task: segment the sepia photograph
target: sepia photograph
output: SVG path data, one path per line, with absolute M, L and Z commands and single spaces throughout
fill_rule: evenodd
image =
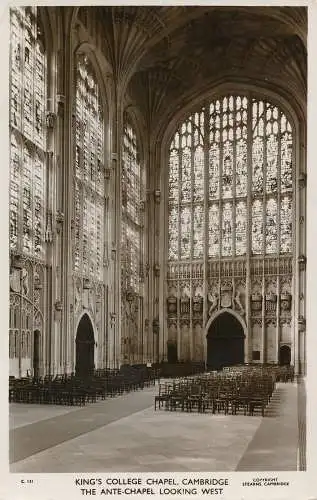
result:
M 306 6 L 260 5 L 161 5 L 30 6 L 12 5 L 9 10 L 9 233 L 8 237 L 9 311 L 8 387 L 9 409 L 9 468 L 11 473 L 112 473 L 105 486 L 113 496 L 112 488 L 141 487 L 136 478 L 128 482 L 113 473 L 189 473 L 179 484 L 167 476 L 148 476 L 141 493 L 153 495 L 152 487 L 161 487 L 159 495 L 193 495 L 197 485 L 207 488 L 203 494 L 220 494 L 226 479 L 208 479 L 213 473 L 267 471 L 266 481 L 278 487 L 277 471 L 306 471 L 307 285 L 306 281 L 307 129 L 307 48 L 308 10 Z M 193 479 L 198 472 L 211 473 L 204 479 Z M 91 488 L 96 482 L 84 482 L 76 485 Z

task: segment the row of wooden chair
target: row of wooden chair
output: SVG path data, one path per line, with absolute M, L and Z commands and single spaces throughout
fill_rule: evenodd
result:
M 158 370 L 161 378 L 174 378 L 191 376 L 205 372 L 205 362 L 179 362 L 175 363 L 163 362 L 152 365 L 154 366 L 152 367 Z
M 244 415 L 253 415 L 258 408 L 263 416 L 273 393 L 275 385 L 275 378 L 268 370 L 250 368 L 248 369 L 206 373 L 200 376 L 192 377 L 185 379 L 178 379 L 171 382 L 167 382 L 159 384 L 159 392 L 155 397 L 154 401 L 155 409 L 163 407 L 167 410 L 172 411 L 178 410 L 191 412 L 196 411 L 200 413 L 209 411 L 213 413 L 223 412 L 225 414 L 231 413 L 233 416 L 242 411 Z
M 54 376 L 48 375 L 41 378 L 30 378 L 16 379 L 10 378 L 9 383 L 9 402 L 45 404 L 66 405 L 82 405 L 99 400 L 144 388 L 155 384 L 157 375 L 155 371 L 145 366 L 141 365 L 139 366 L 125 366 L 120 368 L 120 370 L 101 371 L 89 377 L 84 378 L 73 375 L 75 374 L 67 375 L 63 374 Z

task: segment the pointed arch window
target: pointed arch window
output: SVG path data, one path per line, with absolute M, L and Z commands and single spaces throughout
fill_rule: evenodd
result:
M 46 139 L 45 120 L 47 58 L 42 36 L 42 30 L 36 7 L 12 7 L 10 11 L 10 239 L 10 249 L 40 259 L 44 259 L 44 249 L 46 173 L 45 164 Z
M 75 85 L 76 89 L 74 107 L 75 122 L 74 131 L 74 247 L 74 270 L 94 280 L 102 280 L 103 272 L 104 225 L 104 121 L 102 101 L 95 71 L 88 57 L 83 54 L 77 54 L 75 69 Z
M 205 104 L 201 109 L 190 116 L 179 126 L 170 144 L 169 161 L 169 177 L 168 257 L 170 261 L 188 261 L 202 259 L 205 251 L 209 258 L 229 258 L 253 255 L 292 254 L 292 231 L 293 205 L 292 197 L 294 170 L 293 165 L 293 142 L 292 127 L 282 110 L 272 103 L 250 96 L 228 95 Z
M 122 223 L 121 234 L 122 278 L 124 289 L 139 293 L 140 280 L 142 272 L 142 249 L 143 227 L 143 213 L 142 204 L 144 192 L 143 181 L 143 174 L 139 159 L 139 152 L 136 134 L 134 129 L 126 118 L 124 126 L 122 157 Z

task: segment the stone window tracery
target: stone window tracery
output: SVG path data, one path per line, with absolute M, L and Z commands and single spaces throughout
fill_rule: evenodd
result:
M 249 251 L 254 256 L 292 254 L 292 225 L 293 207 L 292 203 L 293 173 L 292 151 L 293 147 L 292 128 L 284 113 L 274 104 L 252 97 L 230 95 L 214 101 L 192 115 L 179 126 L 170 145 L 169 168 L 169 202 L 168 253 L 169 261 L 187 261 L 203 259 L 205 244 L 209 258 L 244 256 Z M 250 221 L 250 239 L 248 235 L 248 217 Z
M 74 186 L 74 270 L 94 280 L 101 281 L 103 277 L 104 219 L 104 118 L 100 90 L 94 68 L 86 55 L 78 54 L 76 59 L 75 76 L 76 93 L 75 98 L 75 132 L 74 149 L 75 153 Z
M 142 171 L 139 159 L 139 154 L 136 134 L 134 129 L 126 119 L 124 126 L 123 140 L 122 161 L 122 234 L 121 241 L 122 275 L 124 289 L 139 293 L 142 263 L 142 251 L 143 217 L 141 207 L 141 200 L 143 203 L 143 184 Z
M 44 259 L 45 201 L 45 162 L 46 136 L 44 123 L 46 96 L 46 70 L 47 64 L 46 53 L 43 45 L 40 24 L 38 20 L 36 7 L 15 7 L 10 9 L 10 39 L 11 43 L 10 52 L 10 249 L 21 252 L 29 256 Z

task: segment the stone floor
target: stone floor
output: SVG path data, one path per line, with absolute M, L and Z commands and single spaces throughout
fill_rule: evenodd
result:
M 158 388 L 151 388 L 92 404 L 83 408 L 10 404 L 10 472 L 165 472 L 198 471 L 297 470 L 298 450 L 298 388 L 295 384 L 278 384 L 265 417 L 254 416 L 168 412 L 164 410 L 154 411 L 153 400 Z

